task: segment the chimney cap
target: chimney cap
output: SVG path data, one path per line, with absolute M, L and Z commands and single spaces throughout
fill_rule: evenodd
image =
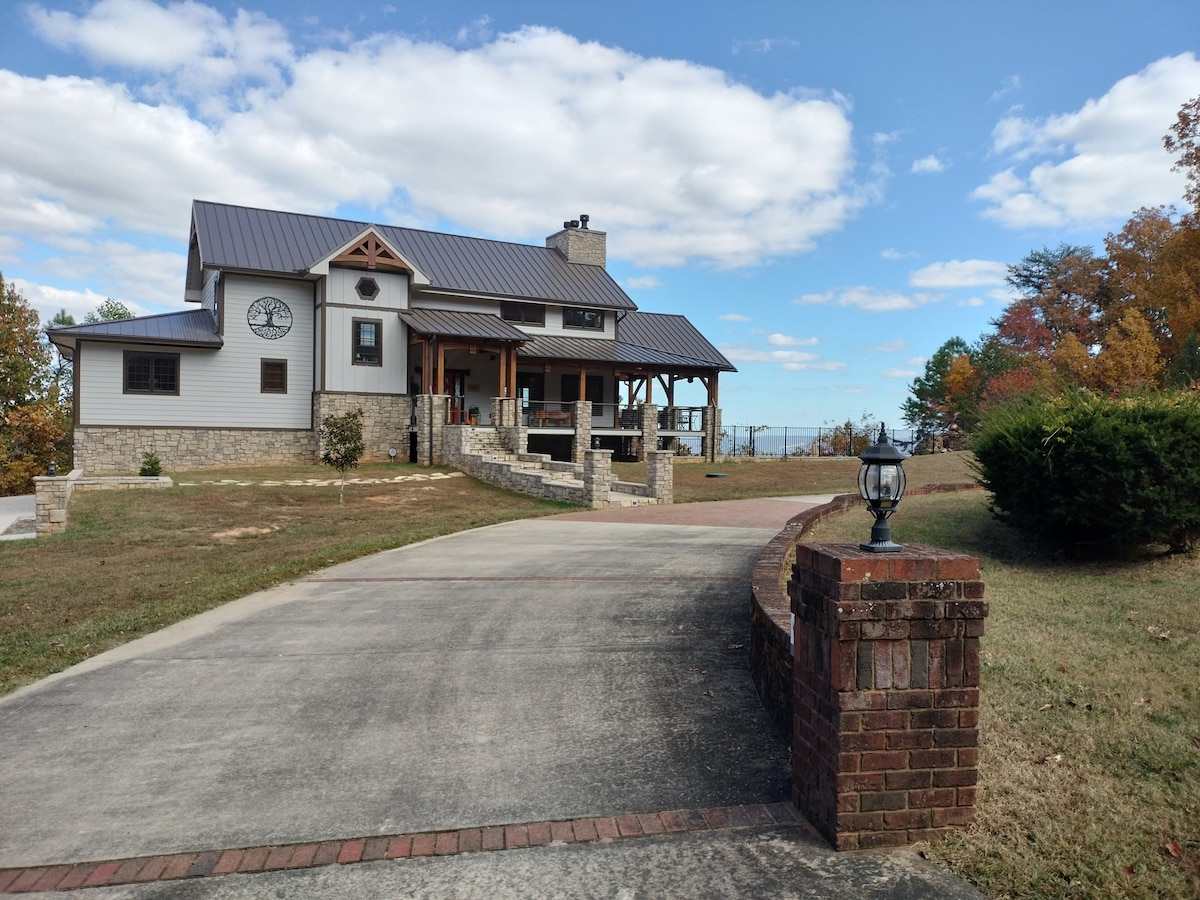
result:
M 589 225 L 590 217 L 588 214 L 580 214 L 579 219 L 581 229 L 588 229 Z

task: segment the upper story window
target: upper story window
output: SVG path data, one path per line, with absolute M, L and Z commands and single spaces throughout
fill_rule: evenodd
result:
M 510 302 L 501 302 L 501 317 L 506 321 L 530 325 L 545 326 L 545 306 L 541 304 Z
M 160 353 L 124 351 L 124 393 L 152 393 L 179 394 L 179 367 L 180 355 L 176 353 Z
M 360 277 L 356 285 L 356 293 L 362 299 L 368 301 L 373 301 L 377 299 L 381 291 L 379 284 L 373 277 Z
M 580 308 L 563 308 L 563 326 L 569 328 L 580 328 L 598 330 L 604 330 L 604 311 Z
M 352 364 L 359 365 L 382 366 L 382 320 L 354 319 L 352 329 L 353 338 L 352 355 Z

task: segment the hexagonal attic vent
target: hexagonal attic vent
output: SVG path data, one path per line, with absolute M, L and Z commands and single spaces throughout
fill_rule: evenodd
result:
M 372 301 L 376 299 L 380 292 L 379 286 L 375 279 L 370 277 L 361 277 L 356 284 L 356 292 L 360 298 L 368 301 Z

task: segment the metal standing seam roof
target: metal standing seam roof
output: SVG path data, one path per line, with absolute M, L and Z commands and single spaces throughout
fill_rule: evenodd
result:
M 51 341 L 71 355 L 79 339 L 133 343 L 149 343 L 174 346 L 190 346 L 216 348 L 223 346 L 223 339 L 217 332 L 216 323 L 211 313 L 204 309 L 199 309 L 56 328 L 47 332 Z
M 371 227 L 429 279 L 428 289 L 564 304 L 634 310 L 636 306 L 602 266 L 572 263 L 552 248 L 316 216 L 193 201 L 193 220 L 202 266 L 293 276 L 301 275 Z
M 703 336 L 687 318 L 681 315 L 634 311 L 623 316 L 618 322 L 618 339 L 623 344 L 633 345 L 690 357 L 699 365 L 730 371 L 736 371 L 735 367 Z
M 493 314 L 449 311 L 430 309 L 418 309 L 399 312 L 399 318 L 415 332 L 446 337 L 521 342 L 528 340 L 528 335 Z
M 525 358 L 556 360 L 570 360 L 627 365 L 656 366 L 693 369 L 700 368 L 712 369 L 713 365 L 676 353 L 628 344 L 618 340 L 578 338 L 553 336 L 536 336 L 518 348 L 518 356 Z

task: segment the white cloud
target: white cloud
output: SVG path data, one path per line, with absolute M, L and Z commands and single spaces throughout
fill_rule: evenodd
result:
M 13 279 L 12 282 L 37 312 L 43 325 L 62 310 L 73 316 L 77 322 L 82 322 L 87 313 L 94 312 L 98 305 L 108 299 L 103 295 L 91 290 L 70 290 L 29 282 L 22 279 Z M 127 307 L 138 315 L 146 311 L 134 304 L 126 303 Z
M 722 321 L 743 322 L 747 322 L 751 321 L 751 318 L 745 315 L 738 313 L 729 313 L 720 315 L 717 318 Z
M 732 362 L 752 362 L 806 364 L 817 362 L 821 358 L 817 355 L 809 352 L 789 350 L 767 350 L 751 349 L 743 347 L 722 347 L 721 352 Z
M 990 285 L 1003 284 L 1008 273 L 1008 268 L 1006 264 L 994 261 L 974 259 L 970 260 L 954 260 L 932 264 L 913 272 L 909 279 L 909 284 L 914 287 L 941 290 Z
M 785 363 L 779 367 L 785 371 L 837 371 L 847 368 L 846 363 L 830 361 L 826 362 L 802 363 L 792 362 Z
M 914 309 L 927 304 L 937 302 L 940 298 L 934 294 L 918 293 L 910 295 L 878 290 L 865 286 L 857 286 L 836 292 L 805 295 L 791 302 L 798 305 L 825 305 L 834 304 L 844 307 L 854 307 L 870 312 L 887 312 Z
M 918 174 L 939 173 L 944 171 L 946 167 L 944 163 L 934 155 L 930 155 L 916 160 L 912 163 L 911 173 Z
M 890 368 L 885 370 L 881 373 L 883 377 L 893 379 L 912 380 L 922 373 L 916 370 L 903 369 L 899 368 Z
M 872 350 L 876 352 L 891 353 L 902 352 L 907 349 L 907 341 L 903 339 L 896 339 L 884 342 L 873 347 Z
M 990 97 L 990 101 L 995 102 L 1020 89 L 1021 85 L 1021 78 L 1017 75 L 1006 77 L 1000 86 Z
M 1200 79 L 1200 62 L 1191 52 L 1158 60 L 1136 74 L 1123 78 L 1099 99 L 1090 99 L 1079 110 L 1039 120 L 1009 114 L 993 130 L 993 152 L 1018 163 L 1000 172 L 975 190 L 971 196 L 988 204 L 983 214 L 1013 228 L 1094 225 L 1129 216 L 1137 208 L 1178 202 L 1183 195 L 1184 174 L 1171 171 L 1171 158 L 1163 151 L 1162 140 L 1181 105 L 1195 95 Z
M 803 346 L 812 346 L 819 343 L 818 338 L 798 338 L 778 333 L 771 333 L 767 339 L 767 343 L 772 346 L 782 346 L 786 347 Z
M 972 297 L 964 300 L 958 301 L 957 305 L 961 307 L 979 307 L 985 305 L 985 301 L 981 298 L 977 297 Z
M 881 252 L 881 257 L 891 261 L 896 261 L 917 256 L 914 252 L 908 251 L 904 252 L 894 248 L 887 248 Z
M 28 14 L 44 39 L 117 69 L 125 83 L 74 77 L 26 77 L 0 69 L 0 114 L 7 138 L 0 145 L 0 201 L 7 210 L 43 208 L 54 214 L 0 224 L 0 243 L 16 234 L 61 248 L 111 229 L 165 235 L 182 242 L 193 197 L 328 215 L 346 203 L 401 224 L 454 223 L 468 232 L 537 241 L 566 216 L 584 209 L 609 236 L 608 254 L 646 267 L 704 261 L 722 267 L 745 266 L 809 249 L 818 236 L 839 229 L 868 199 L 852 182 L 851 124 L 841 97 L 797 93 L 762 95 L 717 69 L 679 60 L 643 57 L 544 28 L 526 28 L 462 49 L 385 32 L 356 43 L 300 51 L 277 21 L 242 11 L 231 17 L 194 0 L 160 6 L 147 0 L 101 0 L 81 15 L 34 6 Z
M 654 289 L 662 286 L 662 282 L 655 276 L 649 275 L 647 276 L 637 276 L 626 279 L 625 286 L 631 289 Z

